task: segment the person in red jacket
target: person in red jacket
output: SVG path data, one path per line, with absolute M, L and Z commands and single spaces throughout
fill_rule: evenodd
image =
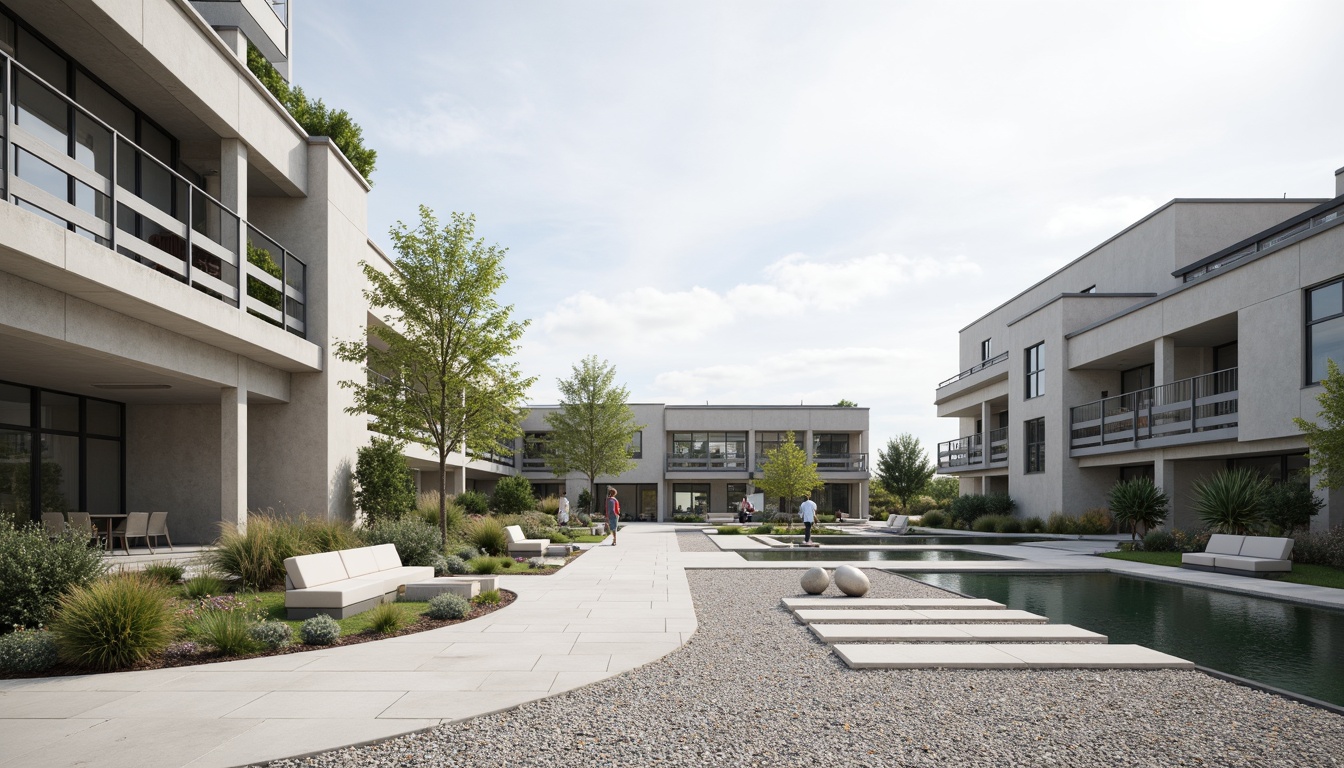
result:
M 606 515 L 607 525 L 612 535 L 612 546 L 617 545 L 617 533 L 619 525 L 620 509 L 620 504 L 616 497 L 618 493 L 614 487 L 609 487 L 607 492 L 606 507 Z

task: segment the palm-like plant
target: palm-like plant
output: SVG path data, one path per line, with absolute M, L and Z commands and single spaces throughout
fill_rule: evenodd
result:
M 1259 527 L 1264 519 L 1263 497 L 1267 483 L 1261 475 L 1251 469 L 1221 470 L 1207 479 L 1194 482 L 1193 486 L 1196 496 L 1195 511 L 1204 525 L 1218 533 L 1245 534 Z
M 1169 500 L 1166 494 L 1154 485 L 1151 479 L 1146 477 L 1139 477 L 1119 482 L 1108 493 L 1108 503 L 1112 514 L 1116 522 L 1130 528 L 1132 540 L 1136 540 L 1140 526 L 1146 532 L 1164 522 L 1167 515 Z

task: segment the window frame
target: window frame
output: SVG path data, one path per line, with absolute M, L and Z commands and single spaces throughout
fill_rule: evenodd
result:
M 980 348 L 981 356 L 980 361 L 984 362 L 992 358 L 992 354 L 992 337 L 984 340 L 980 343 Z
M 1024 400 L 1028 400 L 1043 396 L 1045 392 L 1045 373 L 1044 352 L 1045 340 L 1024 349 Z
M 1045 416 L 1024 420 L 1024 474 L 1036 474 L 1045 472 L 1045 446 L 1046 442 L 1045 423 Z
M 1339 276 L 1303 289 L 1304 353 L 1303 357 L 1305 386 L 1320 385 L 1321 379 L 1314 377 L 1313 363 L 1314 359 L 1313 329 L 1324 324 L 1337 322 L 1344 323 L 1344 276 Z M 1312 293 L 1335 286 L 1341 295 L 1341 311 L 1316 319 L 1312 319 Z M 1335 360 L 1336 364 L 1344 369 L 1344 360 Z

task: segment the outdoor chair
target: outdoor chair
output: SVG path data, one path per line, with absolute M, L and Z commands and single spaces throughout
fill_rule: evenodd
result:
M 149 513 L 137 512 L 128 515 L 126 520 L 117 526 L 111 533 L 111 539 L 113 543 L 120 537 L 124 552 L 129 556 L 129 538 L 143 538 L 152 555 L 154 551 L 149 539 L 148 530 Z
M 57 537 L 63 534 L 65 527 L 65 518 L 63 514 L 58 512 L 48 512 L 41 515 L 42 523 L 46 532 L 49 537 Z
M 147 542 L 152 539 L 164 538 L 167 542 L 170 550 L 174 549 L 169 534 L 167 524 L 167 512 L 154 512 L 149 514 L 147 529 Z
M 71 529 L 82 532 L 92 539 L 97 538 L 98 534 L 97 529 L 93 526 L 90 514 L 86 512 L 70 512 L 68 516 L 68 524 Z

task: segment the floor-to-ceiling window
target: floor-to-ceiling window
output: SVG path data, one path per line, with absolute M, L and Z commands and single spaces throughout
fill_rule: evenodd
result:
M 673 485 L 673 514 L 678 515 L 695 515 L 703 517 L 708 514 L 710 501 L 710 485 L 706 483 L 678 483 Z
M 1307 384 L 1321 382 L 1327 375 L 1327 360 L 1333 360 L 1337 366 L 1344 368 L 1344 279 L 1338 279 L 1330 283 L 1307 290 L 1308 305 L 1306 314 Z
M 117 403 L 0 381 L 0 513 L 18 520 L 38 519 L 42 512 L 84 511 L 94 513 L 123 513 L 125 508 L 124 491 L 125 466 L 124 405 Z
M 818 505 L 820 511 L 827 514 L 851 514 L 850 499 L 850 483 L 827 483 L 821 490 L 814 493 L 813 499 Z

